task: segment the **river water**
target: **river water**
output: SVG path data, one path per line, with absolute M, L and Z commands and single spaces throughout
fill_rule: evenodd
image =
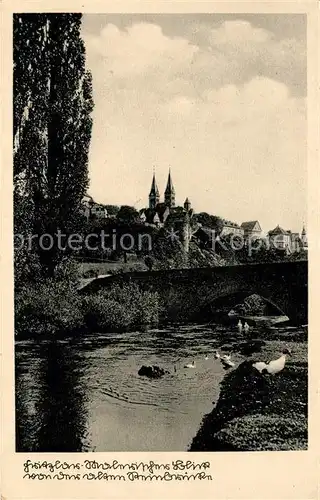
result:
M 204 414 L 210 412 L 219 395 L 219 385 L 225 373 L 220 362 L 213 357 L 214 350 L 223 344 L 223 338 L 228 339 L 233 332 L 224 327 L 211 328 L 201 325 L 188 325 L 147 332 L 102 335 L 98 334 L 80 338 L 50 342 L 16 341 L 16 417 L 17 451 L 59 452 L 108 451 L 185 451 L 198 430 Z M 160 379 L 152 380 L 137 375 L 141 365 L 157 365 L 171 372 Z M 232 357 L 236 364 L 245 358 L 233 353 Z M 195 368 L 184 368 L 191 360 L 195 361 Z

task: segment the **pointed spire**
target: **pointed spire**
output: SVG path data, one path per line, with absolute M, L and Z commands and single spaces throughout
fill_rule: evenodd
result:
M 169 167 L 169 172 L 168 176 L 167 185 L 165 191 L 165 193 L 175 194 L 175 192 L 172 181 L 171 176 L 171 170 Z
M 155 194 L 153 195 L 158 195 L 159 197 L 159 192 L 156 182 L 155 173 L 153 168 L 153 176 L 151 188 L 150 193 L 150 195 Z

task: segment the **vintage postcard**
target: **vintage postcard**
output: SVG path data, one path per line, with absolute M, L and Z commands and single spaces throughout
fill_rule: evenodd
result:
M 4 103 L 2 264 L 3 268 L 2 351 L 3 355 L 2 492 L 4 499 L 87 498 L 172 498 L 313 499 L 317 497 L 316 413 L 317 375 L 317 310 L 319 218 L 317 52 L 317 2 L 153 2 L 83 2 L 12 2 L 3 2 L 2 73 Z

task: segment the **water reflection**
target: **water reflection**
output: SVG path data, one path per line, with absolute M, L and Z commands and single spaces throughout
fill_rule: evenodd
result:
M 79 368 L 83 362 L 82 357 L 68 346 L 61 343 L 48 342 L 38 347 L 29 344 L 24 350 L 19 349 L 17 354 L 16 371 L 17 388 L 16 393 L 16 451 L 61 452 L 69 452 L 86 451 L 88 439 L 86 423 L 86 385 L 83 375 L 85 371 L 83 366 Z

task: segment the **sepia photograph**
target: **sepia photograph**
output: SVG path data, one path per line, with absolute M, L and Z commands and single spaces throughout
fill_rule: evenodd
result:
M 303 13 L 63 13 L 20 13 L 13 14 L 13 140 L 15 451 L 29 453 L 134 452 L 239 452 L 308 450 L 308 272 L 307 15 Z

